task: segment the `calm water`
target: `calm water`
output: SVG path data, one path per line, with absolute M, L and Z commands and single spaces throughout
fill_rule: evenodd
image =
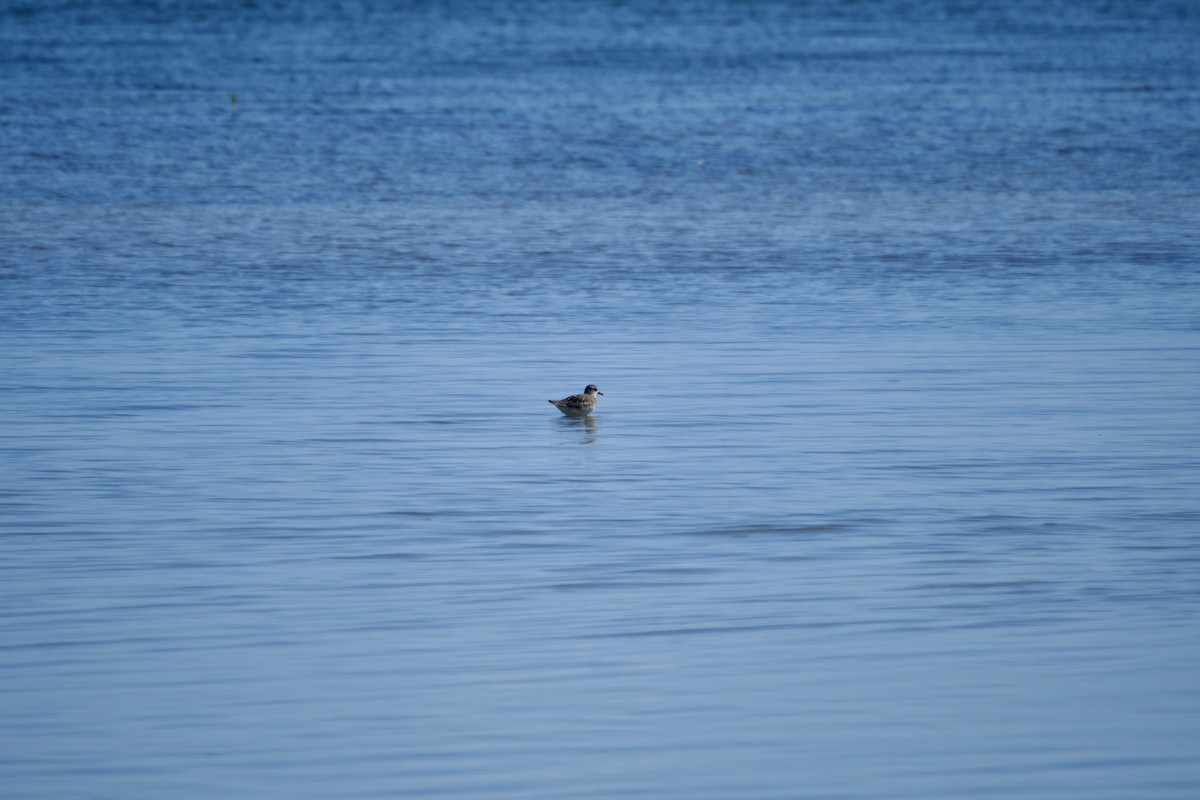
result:
M 0 2 L 0 796 L 16 798 L 612 798 L 725 799 L 1196 798 L 1200 789 L 1200 19 L 1192 2 L 1085 3 L 749 2 L 630 3 Z M 606 392 L 594 417 L 569 421 L 546 404 L 593 382 Z

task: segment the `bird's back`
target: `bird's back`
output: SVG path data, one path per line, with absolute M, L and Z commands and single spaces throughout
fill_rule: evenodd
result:
M 591 411 L 595 406 L 595 399 L 587 394 L 576 394 L 560 400 L 549 400 L 549 402 L 561 411 L 565 413 L 585 413 Z

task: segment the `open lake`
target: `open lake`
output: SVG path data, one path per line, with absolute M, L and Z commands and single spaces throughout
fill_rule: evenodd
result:
M 511 2 L 0 0 L 0 798 L 19 800 L 181 799 L 714 800 L 1192 800 L 1200 795 L 1200 8 L 1186 0 L 867 1 Z M 570 420 L 546 403 L 595 383 L 604 394 L 593 416 Z

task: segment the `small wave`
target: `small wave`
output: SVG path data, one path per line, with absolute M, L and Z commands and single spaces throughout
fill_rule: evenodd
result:
M 794 535 L 811 535 L 842 532 L 851 529 L 850 525 L 839 523 L 819 523 L 802 525 L 755 524 L 696 531 L 695 534 L 711 536 L 756 536 L 769 535 L 773 536 Z

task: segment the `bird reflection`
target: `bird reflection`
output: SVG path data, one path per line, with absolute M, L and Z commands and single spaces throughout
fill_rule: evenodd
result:
M 581 417 L 560 417 L 554 421 L 563 429 L 576 429 L 581 430 L 584 435 L 578 441 L 583 444 L 592 444 L 596 442 L 598 438 L 598 425 L 595 417 L 590 415 Z

